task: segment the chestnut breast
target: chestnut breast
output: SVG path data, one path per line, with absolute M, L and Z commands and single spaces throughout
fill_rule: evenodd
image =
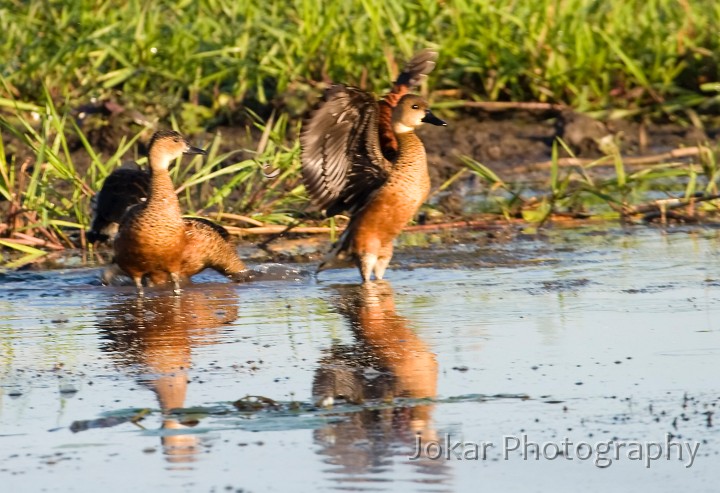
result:
M 419 138 L 413 133 L 398 135 L 403 150 L 387 181 L 372 198 L 371 202 L 359 213 L 363 216 L 359 221 L 355 236 L 372 235 L 377 236 L 382 244 L 392 241 L 413 217 L 428 195 L 430 188 L 430 181 L 427 169 L 425 150 Z

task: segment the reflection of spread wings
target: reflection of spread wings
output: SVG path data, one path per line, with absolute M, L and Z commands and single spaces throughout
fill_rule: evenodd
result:
M 341 85 L 333 85 L 327 90 L 323 101 L 306 122 L 300 138 L 302 146 L 302 171 L 304 184 L 317 206 L 325 210 L 328 217 L 344 211 L 355 212 L 365 204 L 371 194 L 381 187 L 388 177 L 391 164 L 383 157 L 378 141 L 377 102 L 372 95 L 358 89 Z

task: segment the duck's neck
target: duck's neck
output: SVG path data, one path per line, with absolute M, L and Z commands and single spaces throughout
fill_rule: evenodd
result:
M 147 208 L 160 208 L 165 215 L 181 218 L 181 212 L 179 202 L 170 176 L 167 168 L 169 164 L 167 161 L 163 161 L 164 157 L 158 156 L 157 159 L 152 155 L 150 156 L 151 170 L 151 176 L 150 191 L 147 204 Z
M 422 142 L 413 130 L 397 133 L 396 136 L 398 143 L 398 155 L 395 164 L 396 167 L 411 168 L 417 168 L 420 170 L 427 170 L 426 152 Z

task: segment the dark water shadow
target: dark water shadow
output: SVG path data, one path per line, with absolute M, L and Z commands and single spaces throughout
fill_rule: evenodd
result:
M 437 397 L 438 362 L 428 346 L 411 328 L 411 322 L 396 312 L 393 288 L 386 280 L 358 285 L 333 287 L 337 292 L 335 307 L 348 321 L 355 340 L 352 344 L 336 344 L 325 350 L 326 355 L 319 361 L 313 382 L 313 398 L 321 407 L 339 404 L 364 405 L 361 411 L 345 415 L 347 419 L 332 423 L 314 431 L 313 439 L 320 447 L 318 453 L 325 456 L 325 462 L 332 465 L 338 481 L 356 483 L 382 481 L 382 473 L 391 470 L 393 463 L 412 464 L 422 475 L 424 484 L 437 486 L 445 483 L 449 470 L 443 461 L 433 461 L 421 456 L 410 463 L 409 456 L 414 452 L 417 440 L 437 440 L 437 434 L 432 417 L 436 404 L 432 401 Z M 371 402 L 384 403 L 386 406 L 366 406 Z
M 167 292 L 157 292 L 145 297 L 128 296 L 110 306 L 104 316 L 96 322 L 101 333 L 101 350 L 109 354 L 120 370 L 136 378 L 156 394 L 163 418 L 160 434 L 162 449 L 167 461 L 174 464 L 194 462 L 202 447 L 197 434 L 182 432 L 198 424 L 196 419 L 189 420 L 173 415 L 172 410 L 184 408 L 188 387 L 193 347 L 220 343 L 222 329 L 237 319 L 239 315 L 238 294 L 232 285 L 216 284 L 193 289 L 185 289 L 179 297 Z

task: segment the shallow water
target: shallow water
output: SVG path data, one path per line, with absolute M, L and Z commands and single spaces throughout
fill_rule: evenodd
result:
M 486 245 L 469 236 L 433 246 L 401 248 L 386 281 L 359 287 L 355 270 L 330 271 L 319 277 L 231 285 L 213 274 L 203 274 L 178 297 L 152 289 L 140 300 L 131 287 L 98 287 L 99 267 L 2 274 L 0 278 L 0 479 L 3 491 L 316 491 L 601 491 L 688 490 L 714 492 L 720 440 L 716 415 L 720 398 L 717 382 L 720 354 L 720 235 L 713 229 L 662 231 L 642 229 L 550 231 L 545 238 Z M 679 445 L 671 449 L 671 459 L 628 456 L 630 447 L 666 446 L 667 433 Z M 524 439 L 546 449 L 525 459 L 520 450 L 503 451 Z M 626 444 L 603 455 L 597 447 L 612 440 Z M 433 444 L 464 442 L 450 453 Z M 412 461 L 417 441 L 430 447 Z M 485 457 L 472 455 L 486 441 Z M 691 449 L 698 442 L 697 454 L 689 468 Z M 550 459 L 571 440 L 564 455 Z

